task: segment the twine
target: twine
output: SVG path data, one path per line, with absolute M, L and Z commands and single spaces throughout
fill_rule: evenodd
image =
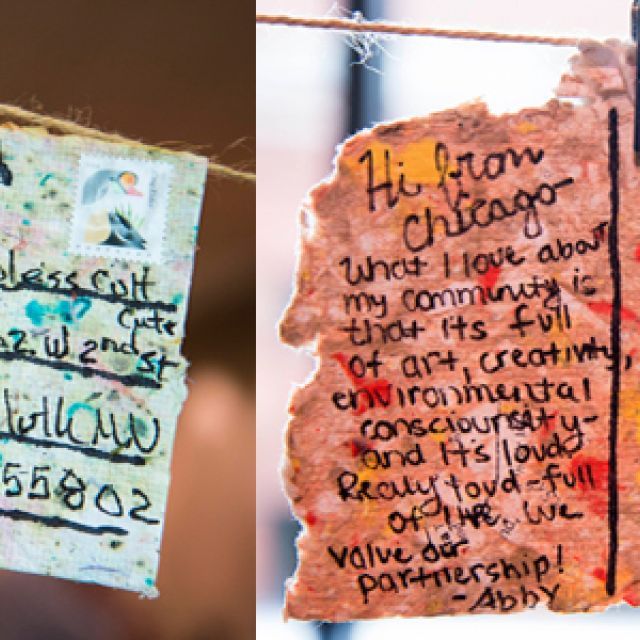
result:
M 308 18 L 284 15 L 271 15 L 257 14 L 255 23 L 277 26 L 300 27 L 351 32 L 363 32 L 367 33 L 442 37 L 452 39 L 465 39 L 483 41 L 540 44 L 574 47 L 578 46 L 581 40 L 577 37 L 557 37 L 520 34 L 510 34 L 484 31 L 464 30 L 457 30 L 412 26 L 380 22 L 370 22 L 345 18 Z
M 140 141 L 128 138 L 116 133 L 111 133 L 79 124 L 69 120 L 32 112 L 17 106 L 6 104 L 0 104 L 0 116 L 12 120 L 16 120 L 33 125 L 39 126 L 65 134 L 79 135 L 104 141 L 131 144 L 145 144 Z M 210 160 L 208 160 L 208 173 L 218 177 L 255 182 L 256 178 L 255 173 L 247 172 Z M 153 145 L 146 145 L 158 150 L 168 150 L 163 146 Z

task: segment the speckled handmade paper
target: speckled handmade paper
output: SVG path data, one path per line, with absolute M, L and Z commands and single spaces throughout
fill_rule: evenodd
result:
M 176 420 L 186 393 L 184 381 L 186 362 L 180 352 L 207 161 L 188 154 L 157 151 L 140 145 L 109 144 L 82 138 L 53 136 L 40 130 L 0 128 L 2 159 L 0 193 L 0 567 L 108 585 L 154 595 Z
M 286 487 L 293 511 L 305 526 L 298 540 L 299 565 L 287 586 L 286 615 L 296 618 L 336 621 L 387 616 L 512 612 L 542 606 L 557 611 L 592 611 L 618 602 L 640 605 L 639 505 L 640 413 L 639 340 L 640 170 L 633 161 L 634 50 L 616 43 L 584 45 L 560 85 L 559 96 L 583 98 L 495 117 L 478 103 L 361 132 L 340 147 L 333 176 L 312 191 L 301 215 L 301 249 L 295 293 L 280 328 L 285 342 L 312 350 L 318 358 L 315 376 L 292 396 L 287 437 Z

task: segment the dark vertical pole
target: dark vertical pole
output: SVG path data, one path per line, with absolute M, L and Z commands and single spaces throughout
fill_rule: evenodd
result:
M 364 128 L 370 127 L 382 119 L 382 75 L 378 72 L 382 71 L 382 58 L 380 49 L 376 48 L 371 59 L 366 62 L 366 66 L 360 63 L 360 55 L 354 50 L 350 48 L 349 65 L 349 83 L 347 101 L 348 112 L 347 134 L 351 135 Z M 383 17 L 383 8 L 384 0 L 350 0 L 348 8 L 354 16 L 359 13 L 365 20 L 375 20 Z M 320 640 L 348 640 L 351 635 L 352 623 L 322 623 L 317 627 Z
M 318 627 L 318 632 L 320 640 L 349 640 L 351 633 L 352 623 L 331 623 L 323 622 Z
M 379 48 L 375 48 L 372 57 L 365 65 L 360 63 L 359 53 L 350 49 L 350 56 L 348 108 L 348 134 L 352 134 L 365 127 L 370 127 L 383 118 L 382 109 L 382 77 L 381 73 L 383 64 L 382 53 Z M 349 8 L 353 15 L 358 13 L 366 20 L 375 20 L 383 18 L 383 13 L 384 0 L 350 0 Z M 375 68 L 378 72 L 371 70 Z

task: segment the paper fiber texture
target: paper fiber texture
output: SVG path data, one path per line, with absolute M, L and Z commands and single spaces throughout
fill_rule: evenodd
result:
M 189 155 L 157 151 L 138 145 L 109 144 L 82 138 L 52 136 L 37 130 L 2 128 L 0 134 L 2 156 L 0 196 L 0 567 L 56 576 L 154 594 L 176 419 L 185 396 L 185 360 L 180 356 L 195 241 L 206 172 L 206 160 Z
M 285 342 L 314 350 L 318 362 L 314 378 L 292 396 L 287 437 L 286 487 L 294 513 L 303 523 L 297 572 L 287 586 L 286 615 L 296 618 L 338 620 L 392 616 L 512 612 L 543 605 L 555 611 L 590 611 L 623 601 L 640 603 L 640 518 L 638 514 L 640 383 L 639 371 L 640 171 L 633 162 L 633 52 L 616 43 L 586 45 L 572 63 L 573 74 L 562 79 L 560 95 L 585 98 L 579 106 L 557 101 L 509 115 L 493 116 L 479 103 L 412 120 L 381 125 L 352 137 L 340 148 L 333 177 L 313 190 L 301 216 L 301 248 L 296 291 L 280 328 Z

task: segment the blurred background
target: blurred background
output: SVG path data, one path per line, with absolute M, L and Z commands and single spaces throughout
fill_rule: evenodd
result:
M 207 182 L 184 352 L 192 364 L 189 374 L 190 394 L 179 423 L 172 467 L 172 481 L 160 564 L 158 600 L 142 600 L 135 594 L 48 578 L 0 572 L 0 640 L 173 640 L 246 639 L 254 636 L 254 445 L 255 186 L 211 177 Z M 1 2 L 0 70 L 0 100 L 94 126 L 152 143 L 175 141 L 194 144 L 194 150 L 240 168 L 253 171 L 255 122 L 254 4 L 245 0 L 223 3 L 206 0 L 157 0 L 153 2 L 64 0 Z
M 278 343 L 277 324 L 289 300 L 295 266 L 298 211 L 309 188 L 330 175 L 336 146 L 349 134 L 379 121 L 420 116 L 480 98 L 497 114 L 543 104 L 550 99 L 574 49 L 531 45 L 461 41 L 419 37 L 391 37 L 355 40 L 345 33 L 258 25 L 256 41 L 256 131 L 258 174 L 257 207 L 257 610 L 258 639 L 321 639 L 386 640 L 399 634 L 406 640 L 442 635 L 453 637 L 539 639 L 544 634 L 579 633 L 581 638 L 595 638 L 610 630 L 622 638 L 636 638 L 640 614 L 627 606 L 601 614 L 586 616 L 560 616 L 539 611 L 508 616 L 498 621 L 495 616 L 376 621 L 339 625 L 282 621 L 284 582 L 295 568 L 294 540 L 300 528 L 292 518 L 281 487 L 280 469 L 289 394 L 312 372 L 313 359 Z M 528 4 L 504 0 L 429 2 L 418 0 L 256 0 L 257 13 L 287 14 L 309 16 L 350 16 L 357 12 L 369 19 L 382 19 L 405 24 L 531 34 L 630 39 L 630 1 L 539 0 Z M 370 54 L 362 64 L 361 53 Z

